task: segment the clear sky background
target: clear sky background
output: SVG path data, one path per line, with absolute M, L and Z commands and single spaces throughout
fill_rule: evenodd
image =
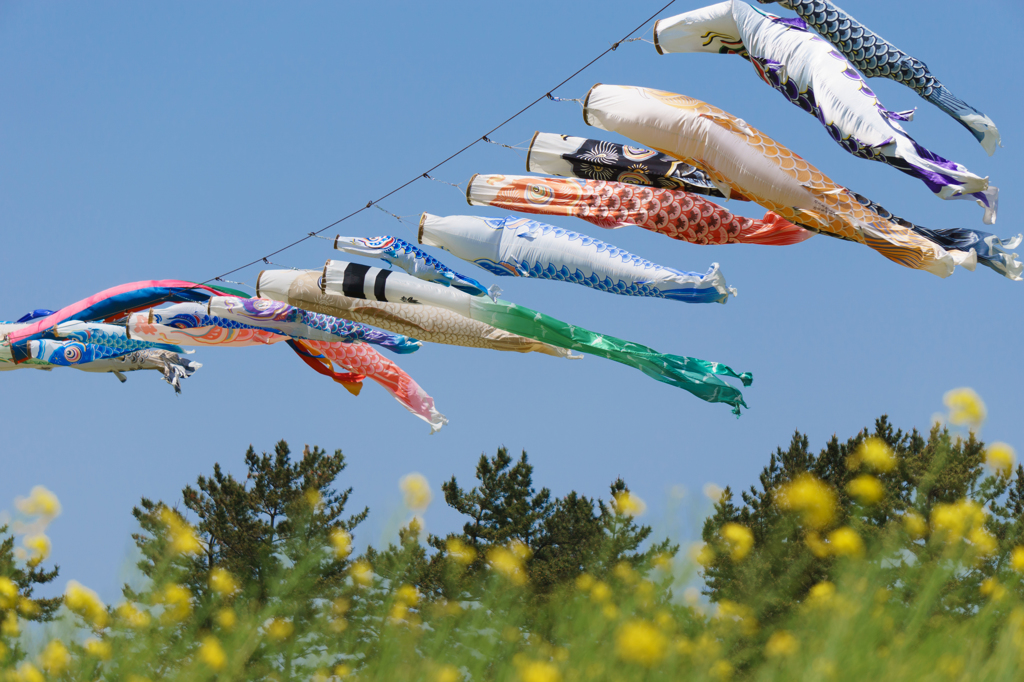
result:
M 742 418 L 625 366 L 589 356 L 581 361 L 434 345 L 396 359 L 432 396 L 451 421 L 437 436 L 370 381 L 358 398 L 309 370 L 287 348 L 201 349 L 192 357 L 205 365 L 176 396 L 154 371 L 130 374 L 128 382 L 70 370 L 8 372 L 0 376 L 0 414 L 6 438 L 0 468 L 0 510 L 39 483 L 58 493 L 65 513 L 49 528 L 61 573 L 55 592 L 73 577 L 115 600 L 131 552 L 132 508 L 142 496 L 180 503 L 181 489 L 218 463 L 244 477 L 244 449 L 270 450 L 278 439 L 343 449 L 349 464 L 339 484 L 353 487 L 352 512 L 369 505 L 372 516 L 357 534 L 359 543 L 387 541 L 403 518 L 397 482 L 408 471 L 425 473 L 438 497 L 425 516 L 429 531 L 454 531 L 462 521 L 440 501 L 439 483 L 453 476 L 470 485 L 476 460 L 501 445 L 529 452 L 538 486 L 602 497 L 618 475 L 650 504 L 646 521 L 692 538 L 704 483 L 749 487 L 773 450 L 800 429 L 817 449 L 834 433 L 844 440 L 885 413 L 900 427 L 927 429 L 947 389 L 971 385 L 985 398 L 991 415 L 982 436 L 1024 447 L 1019 361 L 1024 288 L 982 267 L 943 279 L 893 264 L 866 247 L 820 237 L 792 247 L 693 246 L 633 227 L 608 232 L 578 220 L 551 218 L 549 222 L 596 236 L 665 265 L 700 272 L 716 261 L 740 295 L 723 306 L 620 297 L 565 283 L 495 277 L 446 255 L 449 266 L 505 290 L 504 297 L 571 322 L 670 352 L 723 362 L 754 375 Z M 155 278 L 208 279 L 324 226 L 427 169 L 520 109 L 619 39 L 664 3 L 644 2 L 406 3 L 58 3 L 0 2 L 0 278 L 4 293 L 0 319 L 15 319 L 35 307 L 58 308 L 119 283 Z M 1005 146 L 990 159 L 967 131 L 910 90 L 884 79 L 869 82 L 889 109 L 919 108 L 907 130 L 923 145 L 990 178 L 1002 189 L 999 222 L 985 229 L 976 204 L 939 201 L 919 182 L 883 165 L 853 158 L 832 141 L 818 123 L 760 82 L 750 64 L 733 55 L 659 55 L 647 42 L 626 43 L 555 93 L 579 98 L 596 82 L 647 86 L 692 95 L 742 117 L 850 187 L 914 222 L 931 227 L 971 226 L 1010 236 L 1024 229 L 1020 120 L 1022 79 L 1015 56 L 1024 10 L 1016 0 L 904 2 L 845 0 L 844 9 L 928 65 L 949 88 L 999 124 Z M 584 124 L 577 104 L 544 101 L 491 136 L 506 145 L 528 141 L 535 130 L 621 140 Z M 421 179 L 382 205 L 414 221 L 419 212 L 503 216 L 503 211 L 468 207 L 458 189 Z M 476 173 L 524 173 L 524 154 L 481 143 L 433 173 L 454 184 Z M 355 236 L 391 234 L 414 241 L 414 230 L 372 209 L 329 232 Z M 272 259 L 288 267 L 316 268 L 335 255 L 324 241 L 311 240 Z M 690 490 L 685 517 L 670 502 L 673 485 Z M 732 201 L 734 212 L 760 218 L 760 207 Z M 680 0 L 663 17 L 703 6 Z M 230 277 L 254 284 L 259 267 Z

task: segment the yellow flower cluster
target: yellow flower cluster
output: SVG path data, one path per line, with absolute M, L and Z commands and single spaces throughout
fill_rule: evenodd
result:
M 166 526 L 168 547 L 169 551 L 175 555 L 183 554 L 188 555 L 199 554 L 203 548 L 192 526 L 185 521 L 178 513 L 163 505 L 159 513 L 160 520 Z
M 409 610 L 417 605 L 420 600 L 420 595 L 417 589 L 413 585 L 404 584 L 395 591 L 395 600 L 392 605 L 390 615 L 391 620 L 394 622 L 404 621 L 408 620 Z
M 879 479 L 871 475 L 863 474 L 851 480 L 847 485 L 846 489 L 850 496 L 862 505 L 871 506 L 878 504 L 886 494 L 883 486 Z
M 864 555 L 864 546 L 860 535 L 853 529 L 849 527 L 841 527 L 828 534 L 824 542 L 816 533 L 809 533 L 805 539 L 806 544 L 815 556 L 822 558 L 829 556 L 858 557 Z
M 788 483 L 781 486 L 777 491 L 776 497 L 778 506 L 784 510 L 798 513 L 805 525 L 813 529 L 821 529 L 829 525 L 834 517 L 836 505 L 836 497 L 834 491 L 827 485 L 810 474 L 804 473 Z
M 200 660 L 212 669 L 216 671 L 222 670 L 225 666 L 227 662 L 227 656 L 225 651 L 219 640 L 215 637 L 211 635 L 206 635 L 203 639 L 197 655 Z
M 614 507 L 617 514 L 632 517 L 637 517 L 643 514 L 646 510 L 646 504 L 641 498 L 627 491 L 623 491 L 614 495 Z
M 106 627 L 109 619 L 107 609 L 95 592 L 85 587 L 76 581 L 70 580 L 67 586 L 64 599 L 65 605 L 72 611 L 81 616 L 97 630 Z
M 1016 463 L 1015 451 L 1009 444 L 998 442 L 989 446 L 986 452 L 986 464 L 998 475 L 1007 480 L 1012 474 L 1013 468 Z
M 345 530 L 340 528 L 336 528 L 331 531 L 329 538 L 330 543 L 334 550 L 337 559 L 342 560 L 348 557 L 352 549 L 352 536 Z
M 13 581 L 6 577 L 0 575 L 0 608 L 5 609 L 14 608 L 18 601 L 18 587 Z
M 739 562 L 746 558 L 753 546 L 754 542 L 754 538 L 752 532 L 744 526 L 734 523 L 725 523 L 720 530 L 720 534 L 724 542 L 729 549 L 731 559 L 735 562 Z
M 87 638 L 83 644 L 83 648 L 87 655 L 104 661 L 109 660 L 112 656 L 112 648 L 109 642 L 95 638 Z
M 524 544 L 514 540 L 506 547 L 496 547 L 489 550 L 487 556 L 488 562 L 493 569 L 514 584 L 520 586 L 524 585 L 527 581 L 527 575 L 525 569 L 525 562 L 531 555 L 530 549 Z
M 422 511 L 429 505 L 432 499 L 432 493 L 428 481 L 422 474 L 416 473 L 410 473 L 402 478 L 398 484 L 403 494 L 405 504 L 410 510 Z
M 35 486 L 32 489 L 28 498 L 20 498 L 16 500 L 16 506 L 21 513 L 31 516 L 38 516 L 50 519 L 56 518 L 61 512 L 61 506 L 59 501 L 55 494 L 42 486 Z
M 58 640 L 51 640 L 39 655 L 38 660 L 41 666 L 46 672 L 55 677 L 61 675 L 67 668 L 70 663 L 71 659 L 70 653 L 64 644 Z
M 553 664 L 547 661 L 537 660 L 524 660 L 518 657 L 513 661 L 518 669 L 519 678 L 521 682 L 561 682 L 562 677 L 557 667 Z
M 476 558 L 477 554 L 475 550 L 458 538 L 452 537 L 447 540 L 446 547 L 449 556 L 461 565 L 466 566 L 472 563 Z
M 952 541 L 959 540 L 967 536 L 971 529 L 983 525 L 985 521 L 985 514 L 983 508 L 975 502 L 965 499 L 949 504 L 936 504 L 931 513 L 931 526 L 935 531 L 944 533 L 947 540 Z
M 895 467 L 896 461 L 891 449 L 885 441 L 876 437 L 869 437 L 864 440 L 858 448 L 847 460 L 847 465 L 852 471 L 865 466 L 877 472 L 889 472 Z
M 186 587 L 172 583 L 165 586 L 159 595 L 157 601 L 165 606 L 165 610 L 161 615 L 161 620 L 168 623 L 180 622 L 187 618 L 192 612 L 192 594 Z
M 210 571 L 209 582 L 209 587 L 222 597 L 230 596 L 239 590 L 239 584 L 235 577 L 228 571 L 221 567 L 215 567 Z
M 987 411 L 984 403 L 975 391 L 969 388 L 959 388 L 948 392 L 943 396 L 944 403 L 949 410 L 949 422 L 954 425 L 965 425 L 976 430 L 982 425 L 987 415 Z
M 276 642 L 283 642 L 289 639 L 294 633 L 295 628 L 293 622 L 287 618 L 274 618 L 266 625 L 266 631 L 269 638 Z
M 373 584 L 373 570 L 369 563 L 365 561 L 359 561 L 352 564 L 349 570 L 350 576 L 355 584 L 362 587 L 367 587 Z
M 765 654 L 771 658 L 778 658 L 791 656 L 797 652 L 799 648 L 799 641 L 790 632 L 783 630 L 778 630 L 770 636 L 765 646 Z
M 139 609 L 131 603 L 126 602 L 119 605 L 116 610 L 118 617 L 126 624 L 130 627 L 137 629 L 147 627 L 151 621 L 150 615 L 146 612 Z
M 665 634 L 654 624 L 645 620 L 633 619 L 622 624 L 617 630 L 615 640 L 615 652 L 622 660 L 648 667 L 652 667 L 663 660 L 667 652 L 668 640 Z

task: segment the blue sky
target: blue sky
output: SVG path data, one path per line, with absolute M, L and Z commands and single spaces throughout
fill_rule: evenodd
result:
M 1022 287 L 987 270 L 959 271 L 946 280 L 895 265 L 865 247 L 819 237 L 793 247 L 698 247 L 632 228 L 609 232 L 569 218 L 546 220 L 597 237 L 669 266 L 699 272 L 715 261 L 740 294 L 725 306 L 620 297 L 564 283 L 497 278 L 446 256 L 448 265 L 505 290 L 504 297 L 571 322 L 669 352 L 720 361 L 755 375 L 742 418 L 618 364 L 591 357 L 578 361 L 432 345 L 396 360 L 430 393 L 451 423 L 436 435 L 372 383 L 357 398 L 310 371 L 284 347 L 200 350 L 192 357 L 205 364 L 176 397 L 155 373 L 134 373 L 127 382 L 68 370 L 10 372 L 1 376 L 0 407 L 7 442 L 0 468 L 0 510 L 39 483 L 58 493 L 65 511 L 50 528 L 61 588 L 73 577 L 115 600 L 131 552 L 132 506 L 143 496 L 176 503 L 183 487 L 218 462 L 237 474 L 247 445 L 268 451 L 278 439 L 342 449 L 350 462 L 339 483 L 353 487 L 352 509 L 372 508 L 357 541 L 380 543 L 403 519 L 397 480 L 410 470 L 424 473 L 435 488 L 453 475 L 469 485 L 477 458 L 501 445 L 530 454 L 537 485 L 603 497 L 619 475 L 649 504 L 647 520 L 686 535 L 700 519 L 670 505 L 673 485 L 691 491 L 681 509 L 699 508 L 704 483 L 748 487 L 773 450 L 800 428 L 817 449 L 834 433 L 845 439 L 885 412 L 900 428 L 927 428 L 947 389 L 972 385 L 990 407 L 984 438 L 1024 446 L 1018 390 Z M 320 228 L 417 175 L 496 125 L 596 56 L 664 3 L 556 3 L 0 3 L 0 220 L 3 226 L 1 318 L 15 319 L 33 308 L 63 306 L 117 283 L 153 278 L 208 279 Z M 908 131 L 923 145 L 986 176 L 1002 189 L 997 235 L 1022 231 L 1021 75 L 1008 51 L 1020 38 L 1024 8 L 1010 1 L 904 3 L 846 0 L 845 9 L 929 66 L 950 89 L 999 124 L 1005 146 L 989 158 L 968 132 L 910 90 L 876 78 L 870 83 L 888 109 L 919 109 Z M 555 93 L 579 98 L 596 82 L 649 86 L 691 95 L 738 115 L 811 161 L 836 180 L 922 226 L 984 228 L 977 205 L 942 201 L 892 168 L 847 156 L 814 120 L 761 83 L 748 63 L 733 55 L 658 55 L 650 43 L 625 44 Z M 490 137 L 509 145 L 528 141 L 535 130 L 621 140 L 583 124 L 578 105 L 544 101 Z M 381 204 L 401 216 L 471 214 L 502 216 L 504 212 L 467 206 L 459 190 L 422 179 Z M 524 157 L 482 142 L 432 174 L 457 184 L 477 173 L 524 173 Z M 410 227 L 372 209 L 338 227 L 342 235 L 416 237 Z M 287 267 L 316 268 L 333 255 L 325 241 L 311 240 L 272 259 Z M 460 519 L 437 499 L 425 515 L 429 531 L 454 530 Z M 732 202 L 730 210 L 758 218 L 764 210 Z M 702 6 L 681 0 L 663 17 Z M 231 277 L 253 284 L 258 267 Z

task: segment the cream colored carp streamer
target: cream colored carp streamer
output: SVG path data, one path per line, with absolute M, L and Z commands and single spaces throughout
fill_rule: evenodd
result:
M 834 141 L 853 156 L 884 163 L 921 181 L 940 199 L 972 199 L 984 208 L 984 223 L 992 224 L 996 221 L 998 190 L 962 165 L 938 156 L 912 139 L 900 125 L 900 121 L 911 121 L 914 111 L 896 112 L 885 108 L 854 66 L 827 41 L 808 29 L 803 20 L 783 18 L 763 12 L 739 0 L 728 1 L 657 21 L 654 30 L 654 42 L 659 54 L 696 52 L 738 54 L 749 60 L 760 79 L 819 121 Z
M 401 301 L 407 304 L 433 306 L 446 309 L 468 318 L 529 338 L 539 339 L 559 347 L 595 355 L 631 366 L 660 381 L 685 390 L 708 402 L 721 402 L 731 405 L 738 416 L 741 406 L 746 407 L 740 391 L 720 378 L 724 376 L 739 379 L 745 385 L 750 385 L 752 378 L 749 373 L 740 374 L 724 364 L 662 353 L 637 343 L 598 333 L 567 323 L 534 310 L 499 299 L 495 302 L 486 297 L 469 295 L 452 287 L 446 287 L 401 273 L 343 261 L 329 260 L 325 266 L 320 284 L 323 290 L 355 298 L 362 297 L 383 302 Z
M 589 91 L 584 104 L 584 119 L 590 125 L 622 134 L 642 144 L 691 164 L 704 171 L 721 187 L 738 192 L 796 224 L 869 246 L 887 258 L 907 267 L 926 270 L 941 277 L 949 276 L 957 263 L 974 267 L 975 253 L 950 252 L 908 228 L 884 218 L 860 203 L 851 191 L 837 184 L 799 156 L 741 120 L 717 108 L 695 99 L 674 93 L 637 87 L 598 84 Z
M 472 320 L 446 309 L 434 306 L 366 300 L 323 291 L 320 287 L 321 271 L 270 270 L 261 272 L 257 281 L 257 295 L 286 303 L 304 309 L 371 325 L 426 342 L 458 346 L 525 353 L 536 352 L 557 357 L 570 358 L 580 357 L 565 349 L 507 332 L 486 324 Z

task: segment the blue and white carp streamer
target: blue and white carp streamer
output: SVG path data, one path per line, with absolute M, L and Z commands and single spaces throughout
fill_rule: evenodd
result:
M 611 293 L 630 296 L 663 298 L 693 303 L 725 302 L 736 290 L 728 288 L 716 262 L 705 274 L 681 271 L 654 263 L 615 246 L 580 233 L 524 218 L 486 218 L 475 216 L 456 216 L 440 217 L 424 213 L 420 221 L 419 239 L 422 244 L 441 248 L 498 276 L 516 276 L 570 282 Z

